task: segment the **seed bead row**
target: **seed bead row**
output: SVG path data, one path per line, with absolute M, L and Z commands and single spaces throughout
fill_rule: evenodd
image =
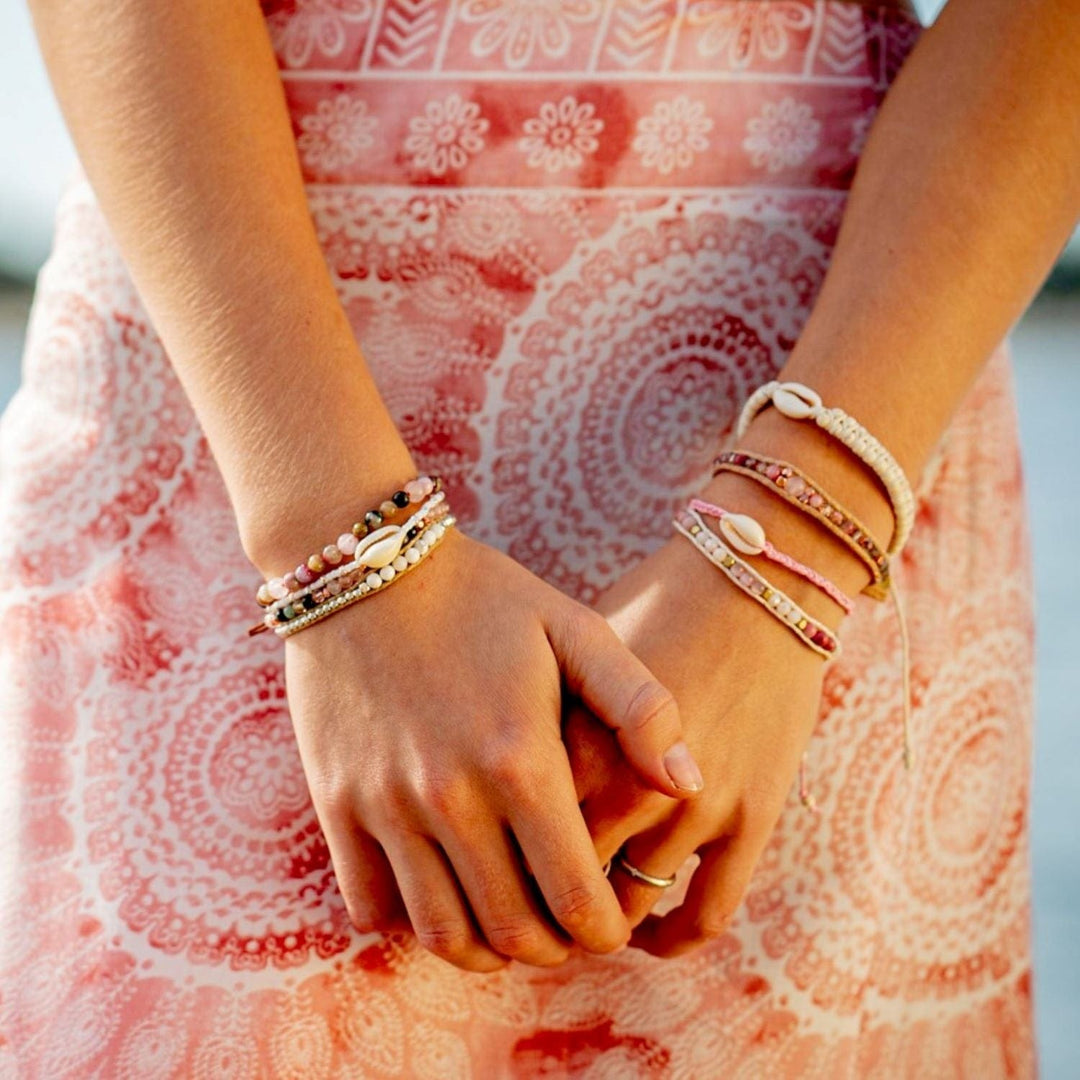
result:
M 713 477 L 726 470 L 747 477 L 760 483 L 821 524 L 846 545 L 867 568 L 872 580 L 861 592 L 876 600 L 885 600 L 889 591 L 889 558 L 869 532 L 853 514 L 825 492 L 819 484 L 790 463 L 762 455 L 733 450 L 723 452 L 713 460 Z
M 812 618 L 781 590 L 772 585 L 732 551 L 717 534 L 710 530 L 698 513 L 688 507 L 680 511 L 672 523 L 675 530 L 688 539 L 739 588 L 767 610 L 811 649 L 827 659 L 840 654 L 839 640 L 824 626 Z
M 427 527 L 404 553 L 396 557 L 392 563 L 369 575 L 350 589 L 341 593 L 301 616 L 274 630 L 279 637 L 285 638 L 297 633 L 348 605 L 358 601 L 402 577 L 417 566 L 439 543 L 448 529 L 456 523 L 456 517 L 449 513 L 445 518 Z
M 718 521 L 721 537 L 742 554 L 755 555 L 759 554 L 809 581 L 823 592 L 849 615 L 853 609 L 853 602 L 837 585 L 823 575 L 775 547 L 767 538 L 764 530 L 758 521 L 749 515 L 734 513 L 698 498 L 692 498 L 689 504 L 690 509 L 715 517 Z
M 420 502 L 442 487 L 440 477 L 420 476 L 406 483 L 381 503 L 378 508 L 370 509 L 333 543 L 310 555 L 293 570 L 287 572 L 280 577 L 271 578 L 263 582 L 257 590 L 256 599 L 261 606 L 268 607 L 304 586 L 314 584 L 327 570 L 340 564 L 345 557 L 353 553 L 360 539 L 373 530 L 383 525 L 386 520 L 410 505 Z
M 895 556 L 906 543 L 914 521 L 915 501 L 911 485 L 899 464 L 882 443 L 854 418 L 839 408 L 824 406 L 819 395 L 812 389 L 800 383 L 773 380 L 758 388 L 744 404 L 736 429 L 736 438 L 742 438 L 753 418 L 770 403 L 784 415 L 795 420 L 811 419 L 823 430 L 850 450 L 878 476 L 888 494 L 895 519 L 893 537 L 887 548 L 888 555 Z
M 405 521 L 399 525 L 391 525 L 378 528 L 356 543 L 350 561 L 341 563 L 318 578 L 310 584 L 301 587 L 282 598 L 275 600 L 266 610 L 267 616 L 276 616 L 278 612 L 287 606 L 302 602 L 304 597 L 326 586 L 331 582 L 370 564 L 366 561 L 374 550 L 382 547 L 383 542 L 392 537 L 416 528 L 437 506 L 445 501 L 445 492 L 440 490 L 425 502 Z
M 408 555 L 413 542 L 427 526 L 444 519 L 449 515 L 449 508 L 444 504 L 435 506 L 423 514 L 419 512 L 402 525 L 387 527 L 395 531 L 391 548 L 376 558 L 356 560 L 342 573 L 335 572 L 335 576 L 331 581 L 324 578 L 322 584 L 304 588 L 303 595 L 280 602 L 285 605 L 264 615 L 262 621 L 248 628 L 249 636 L 268 630 L 275 630 L 282 625 L 288 625 L 326 601 L 354 586 L 371 572 L 381 573 L 388 564 L 400 569 L 400 558 L 405 557 L 407 561 L 416 561 Z M 375 545 L 382 548 L 386 542 Z

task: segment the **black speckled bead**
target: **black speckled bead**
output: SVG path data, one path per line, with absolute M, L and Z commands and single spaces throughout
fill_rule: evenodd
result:
M 368 529 L 375 529 L 383 523 L 383 516 L 376 510 L 370 510 L 365 514 L 364 521 Z
M 420 526 L 414 526 L 407 530 L 405 536 L 405 540 L 407 541 L 415 537 L 420 531 Z
M 289 621 L 289 617 L 285 613 L 285 609 L 281 608 L 276 612 L 276 616 L 277 621 L 281 622 L 285 622 Z
M 317 606 L 317 602 L 313 596 L 309 593 L 303 596 L 301 601 L 304 608 L 309 610 Z
M 397 490 L 391 497 L 391 501 L 399 508 L 403 508 L 409 505 L 409 496 L 404 490 Z

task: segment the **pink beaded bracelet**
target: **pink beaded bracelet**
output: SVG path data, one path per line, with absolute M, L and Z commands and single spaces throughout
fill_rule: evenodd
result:
M 800 608 L 798 604 L 737 556 L 716 533 L 709 529 L 695 509 L 683 508 L 672 523 L 676 530 L 688 539 L 741 590 L 765 608 L 807 646 L 826 659 L 839 655 L 840 643 L 833 633 Z
M 360 539 L 372 530 L 381 527 L 387 519 L 399 511 L 422 501 L 441 487 L 440 477 L 420 476 L 406 483 L 380 504 L 378 508 L 369 510 L 333 543 L 310 555 L 294 569 L 278 577 L 265 580 L 257 589 L 256 600 L 261 606 L 268 607 L 302 587 L 314 584 L 322 574 L 340 564 L 346 557 L 354 552 Z
M 734 513 L 698 498 L 692 498 L 689 505 L 691 509 L 710 515 L 718 520 L 721 535 L 731 547 L 744 554 L 755 555 L 759 554 L 801 576 L 819 588 L 849 615 L 853 609 L 853 601 L 831 581 L 816 571 L 776 548 L 766 537 L 764 530 L 757 520 L 747 515 Z

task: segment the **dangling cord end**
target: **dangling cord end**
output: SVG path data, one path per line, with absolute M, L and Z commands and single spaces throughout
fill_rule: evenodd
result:
M 807 753 L 805 749 L 800 759 L 799 774 L 799 792 L 800 800 L 805 808 L 814 813 L 818 813 L 819 809 L 815 799 L 808 789 L 805 769 Z
M 914 761 L 914 754 L 911 742 L 911 713 L 910 644 L 906 620 L 895 582 L 890 585 L 889 591 L 897 617 L 902 650 L 903 724 L 903 760 L 905 768 L 910 771 Z

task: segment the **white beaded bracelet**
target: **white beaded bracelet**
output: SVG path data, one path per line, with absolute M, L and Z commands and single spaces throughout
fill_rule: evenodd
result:
M 288 637 L 323 619 L 342 607 L 355 602 L 409 572 L 433 549 L 457 520 L 453 514 L 449 514 L 422 531 L 408 548 L 377 572 L 373 572 L 355 585 L 275 629 L 275 633 L 282 638 Z
M 861 424 L 841 409 L 824 407 L 820 397 L 814 390 L 799 383 L 773 380 L 759 387 L 747 400 L 740 414 L 736 429 L 736 437 L 741 439 L 753 418 L 770 403 L 785 416 L 795 420 L 812 419 L 821 428 L 844 445 L 874 471 L 886 489 L 893 509 L 895 524 L 892 540 L 886 550 L 888 555 L 895 556 L 905 544 L 914 522 L 915 500 L 911 486 L 902 469 L 886 448 Z

